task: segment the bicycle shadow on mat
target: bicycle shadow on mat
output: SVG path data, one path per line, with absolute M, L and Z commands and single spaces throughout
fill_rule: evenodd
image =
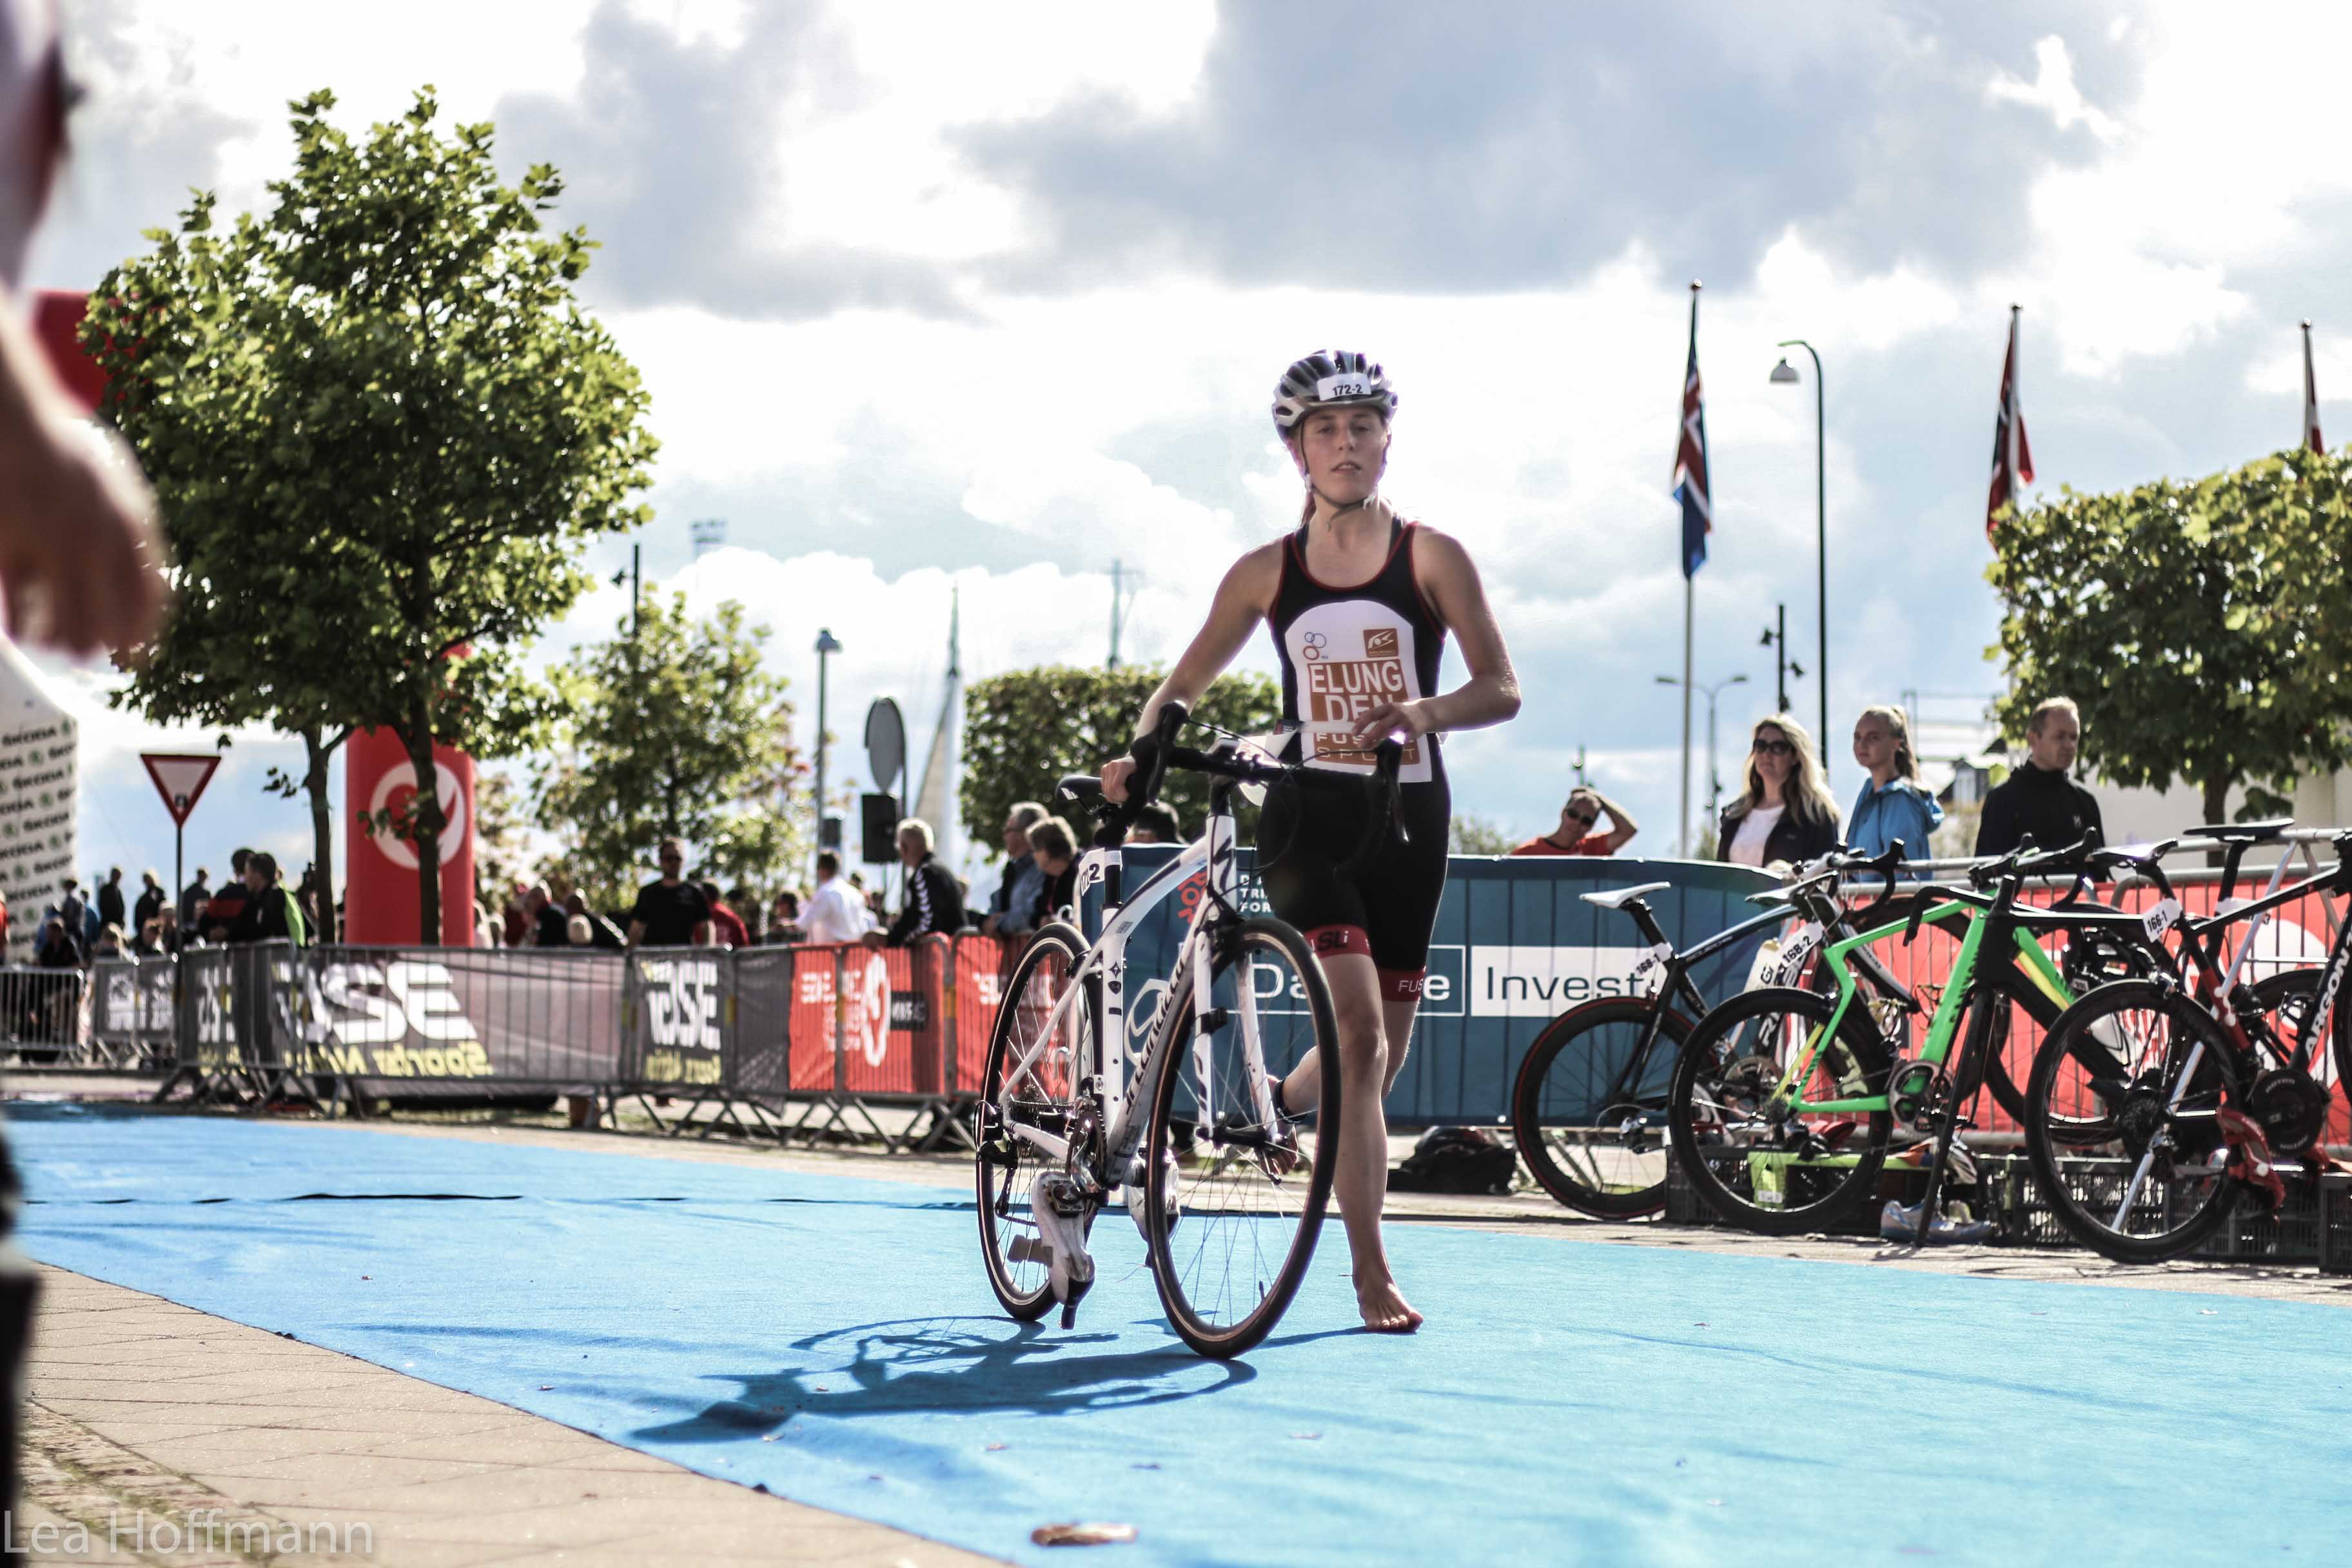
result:
M 1200 1357 L 1171 1338 L 1165 1349 L 1104 1351 L 1118 1340 L 1114 1332 L 1063 1334 L 1042 1324 L 978 1317 L 938 1317 L 886 1321 L 819 1333 L 794 1342 L 792 1349 L 808 1353 L 807 1364 L 766 1373 L 710 1374 L 709 1381 L 734 1382 L 741 1392 L 680 1419 L 631 1432 L 633 1443 L 730 1442 L 770 1435 L 802 1416 L 842 1420 L 928 1413 L 1014 1413 L 1049 1416 L 1170 1403 L 1225 1392 L 1254 1381 L 1258 1373 L 1242 1361 L 1219 1362 Z M 1294 1343 L 1322 1335 L 1296 1335 L 1268 1343 Z

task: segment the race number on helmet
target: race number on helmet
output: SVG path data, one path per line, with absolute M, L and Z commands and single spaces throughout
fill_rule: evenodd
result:
M 1352 351 L 1320 350 L 1296 362 L 1286 371 L 1276 390 L 1272 411 L 1277 432 L 1286 435 L 1309 413 L 1318 408 L 1347 406 L 1372 406 L 1391 416 L 1399 402 L 1380 364 Z

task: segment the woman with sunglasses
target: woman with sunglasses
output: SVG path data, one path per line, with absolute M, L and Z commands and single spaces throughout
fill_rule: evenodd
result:
M 1794 864 L 1826 853 L 1837 844 L 1840 813 L 1822 781 L 1822 769 L 1810 734 L 1789 714 L 1776 714 L 1759 721 L 1754 729 L 1743 794 L 1724 809 L 1718 826 L 1716 858 L 1760 868 L 1778 863 Z

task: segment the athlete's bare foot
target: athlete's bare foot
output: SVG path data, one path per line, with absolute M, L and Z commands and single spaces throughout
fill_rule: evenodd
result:
M 1369 1285 L 1359 1278 L 1356 1281 L 1360 1310 L 1366 1328 L 1373 1332 L 1411 1333 L 1423 1324 L 1424 1318 L 1403 1299 L 1391 1278 L 1384 1276 Z

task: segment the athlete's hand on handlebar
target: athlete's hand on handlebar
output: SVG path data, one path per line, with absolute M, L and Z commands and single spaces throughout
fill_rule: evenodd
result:
M 1138 764 L 1131 756 L 1121 756 L 1104 763 L 1099 774 L 1105 798 L 1114 804 L 1125 804 L 1128 795 L 1127 784 Z

